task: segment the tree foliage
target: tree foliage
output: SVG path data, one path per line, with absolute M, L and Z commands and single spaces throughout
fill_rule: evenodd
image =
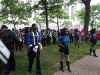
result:
M 65 27 L 67 27 L 67 26 L 72 24 L 71 21 L 67 20 L 64 20 L 61 25 Z
M 98 21 L 100 18 L 100 3 L 96 4 L 98 5 L 93 5 L 91 6 L 90 19 L 89 21 L 91 26 L 93 27 L 94 24 L 95 26 L 95 21 Z M 76 14 L 78 18 L 82 23 L 85 16 L 85 9 L 83 7 L 81 10 L 77 11 L 77 14 Z
M 61 19 L 65 18 L 63 19 L 68 18 L 67 14 L 66 13 L 62 8 L 63 2 L 65 1 L 61 0 L 47 0 L 49 1 L 45 0 L 40 0 L 38 4 L 34 6 L 34 10 L 40 10 L 41 8 L 42 12 L 41 11 L 40 16 L 45 16 L 46 20 L 46 25 L 49 25 L 47 24 L 48 22 L 47 21 L 55 22 L 54 21 L 55 18 L 58 19 L 56 18 Z M 49 26 L 45 27 L 48 28 L 48 27 Z M 57 23 L 57 22 L 56 21 L 56 23 Z
M 2 21 L 4 23 L 8 23 L 16 25 L 19 24 L 27 24 L 28 23 L 27 20 L 30 16 L 31 17 L 32 12 L 32 8 L 27 1 L 27 3 L 22 2 L 24 1 L 16 0 L 2 0 L 1 3 L 1 4 L 4 8 L 1 10 L 0 17 L 0 21 Z
M 70 0 L 69 4 L 74 4 L 75 2 L 75 4 L 80 1 L 81 2 L 85 5 L 85 11 L 84 24 L 84 30 L 87 31 L 88 31 L 89 22 L 90 18 L 90 6 L 91 0 Z

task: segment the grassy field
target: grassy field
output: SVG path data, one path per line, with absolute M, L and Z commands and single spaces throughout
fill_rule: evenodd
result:
M 44 75 L 51 75 L 57 71 L 58 71 L 60 66 L 59 63 L 59 58 L 60 60 L 59 50 L 58 52 L 59 48 L 57 45 L 53 45 L 44 47 L 43 48 L 41 51 L 41 60 L 40 58 L 41 62 L 41 68 Z M 22 51 L 15 51 L 16 66 L 16 71 L 12 72 L 11 73 L 10 75 L 38 75 L 34 72 L 36 72 L 35 67 L 35 62 L 33 65 L 33 72 L 31 73 L 32 74 L 28 73 L 27 69 L 28 61 L 26 48 L 24 47 Z M 82 43 L 80 44 L 80 48 L 76 47 L 75 47 L 73 43 L 69 43 L 70 57 L 70 62 L 72 63 L 80 59 L 89 54 L 89 43 Z M 97 49 L 98 49 L 100 45 L 97 45 Z M 66 65 L 64 62 L 64 66 L 66 67 Z

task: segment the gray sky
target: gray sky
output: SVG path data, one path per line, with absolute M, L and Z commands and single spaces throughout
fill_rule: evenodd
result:
M 95 4 L 100 3 L 100 0 L 91 0 L 91 4 Z

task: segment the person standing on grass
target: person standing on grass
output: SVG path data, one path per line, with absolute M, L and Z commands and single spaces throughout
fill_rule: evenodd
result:
M 70 42 L 74 43 L 73 42 L 73 31 L 71 30 L 70 29 L 69 34 Z
M 83 43 L 85 42 L 85 38 L 86 32 L 83 30 L 80 32 L 82 44 Z
M 25 27 L 25 28 L 24 32 L 25 30 L 24 37 L 24 44 L 26 45 L 27 53 L 28 59 L 29 57 L 29 49 L 26 42 L 27 40 L 26 36 L 28 35 L 29 37 L 29 34 L 30 30 L 31 32 L 30 27 Z
M 100 36 L 100 30 L 99 30 L 96 32 L 97 36 L 98 43 L 96 44 L 99 44 Z
M 53 30 L 52 33 L 53 45 L 55 44 L 56 40 L 57 34 L 56 30 Z
M 90 44 L 90 57 L 93 49 L 93 53 L 95 57 L 99 57 L 96 55 L 95 45 L 96 47 L 97 40 L 96 29 L 94 28 L 89 32 L 91 33 Z
M 69 57 L 69 49 L 68 45 L 69 41 L 68 34 L 68 29 L 67 28 L 63 28 L 61 31 L 61 36 L 59 37 L 59 41 L 61 41 L 62 45 L 59 45 L 60 49 L 59 48 L 60 56 L 60 70 L 64 72 L 63 65 L 63 61 L 65 56 L 67 67 L 68 67 L 68 71 L 71 72 L 70 68 Z
M 26 40 L 27 38 L 26 43 L 29 49 L 29 59 L 28 70 L 30 74 L 32 71 L 32 67 L 34 60 L 35 56 L 36 58 L 36 70 L 37 74 L 42 75 L 43 75 L 41 71 L 40 62 L 40 48 L 39 47 L 41 43 L 41 35 L 40 35 L 38 31 L 37 33 L 37 25 L 36 24 L 32 24 L 31 29 L 31 33 L 30 31 L 28 35 L 26 35 Z
M 75 48 L 77 43 L 78 47 L 79 48 L 80 48 L 79 43 L 79 36 L 80 34 L 78 30 L 79 29 L 75 29 L 74 37 L 75 39 Z
M 42 30 L 41 31 L 42 43 L 43 46 L 46 46 L 46 36 L 47 38 L 46 33 L 44 29 Z
M 21 36 L 18 30 L 16 30 L 16 34 L 15 32 L 16 36 L 17 40 L 18 38 L 18 42 L 15 43 L 16 49 L 17 52 L 18 50 L 22 51 L 21 46 Z
M 48 45 L 51 45 L 51 40 L 52 34 L 50 28 L 48 28 L 46 32 L 47 37 L 47 41 L 46 39 Z
M 10 57 L 8 61 L 7 66 L 6 64 L 4 71 L 5 69 L 4 74 L 5 75 L 9 75 L 10 73 L 10 71 L 15 71 L 16 69 L 15 59 L 14 54 L 14 42 L 18 42 L 18 41 L 14 33 L 9 29 L 8 28 L 6 25 L 2 25 L 2 27 L 1 27 L 3 31 L 3 33 L 1 39 L 7 48 L 9 49 L 10 53 Z

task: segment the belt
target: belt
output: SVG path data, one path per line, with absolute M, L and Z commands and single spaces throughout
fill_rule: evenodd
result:
M 13 50 L 8 50 L 11 51 L 15 51 Z
M 64 43 L 65 46 L 68 46 L 68 43 Z

